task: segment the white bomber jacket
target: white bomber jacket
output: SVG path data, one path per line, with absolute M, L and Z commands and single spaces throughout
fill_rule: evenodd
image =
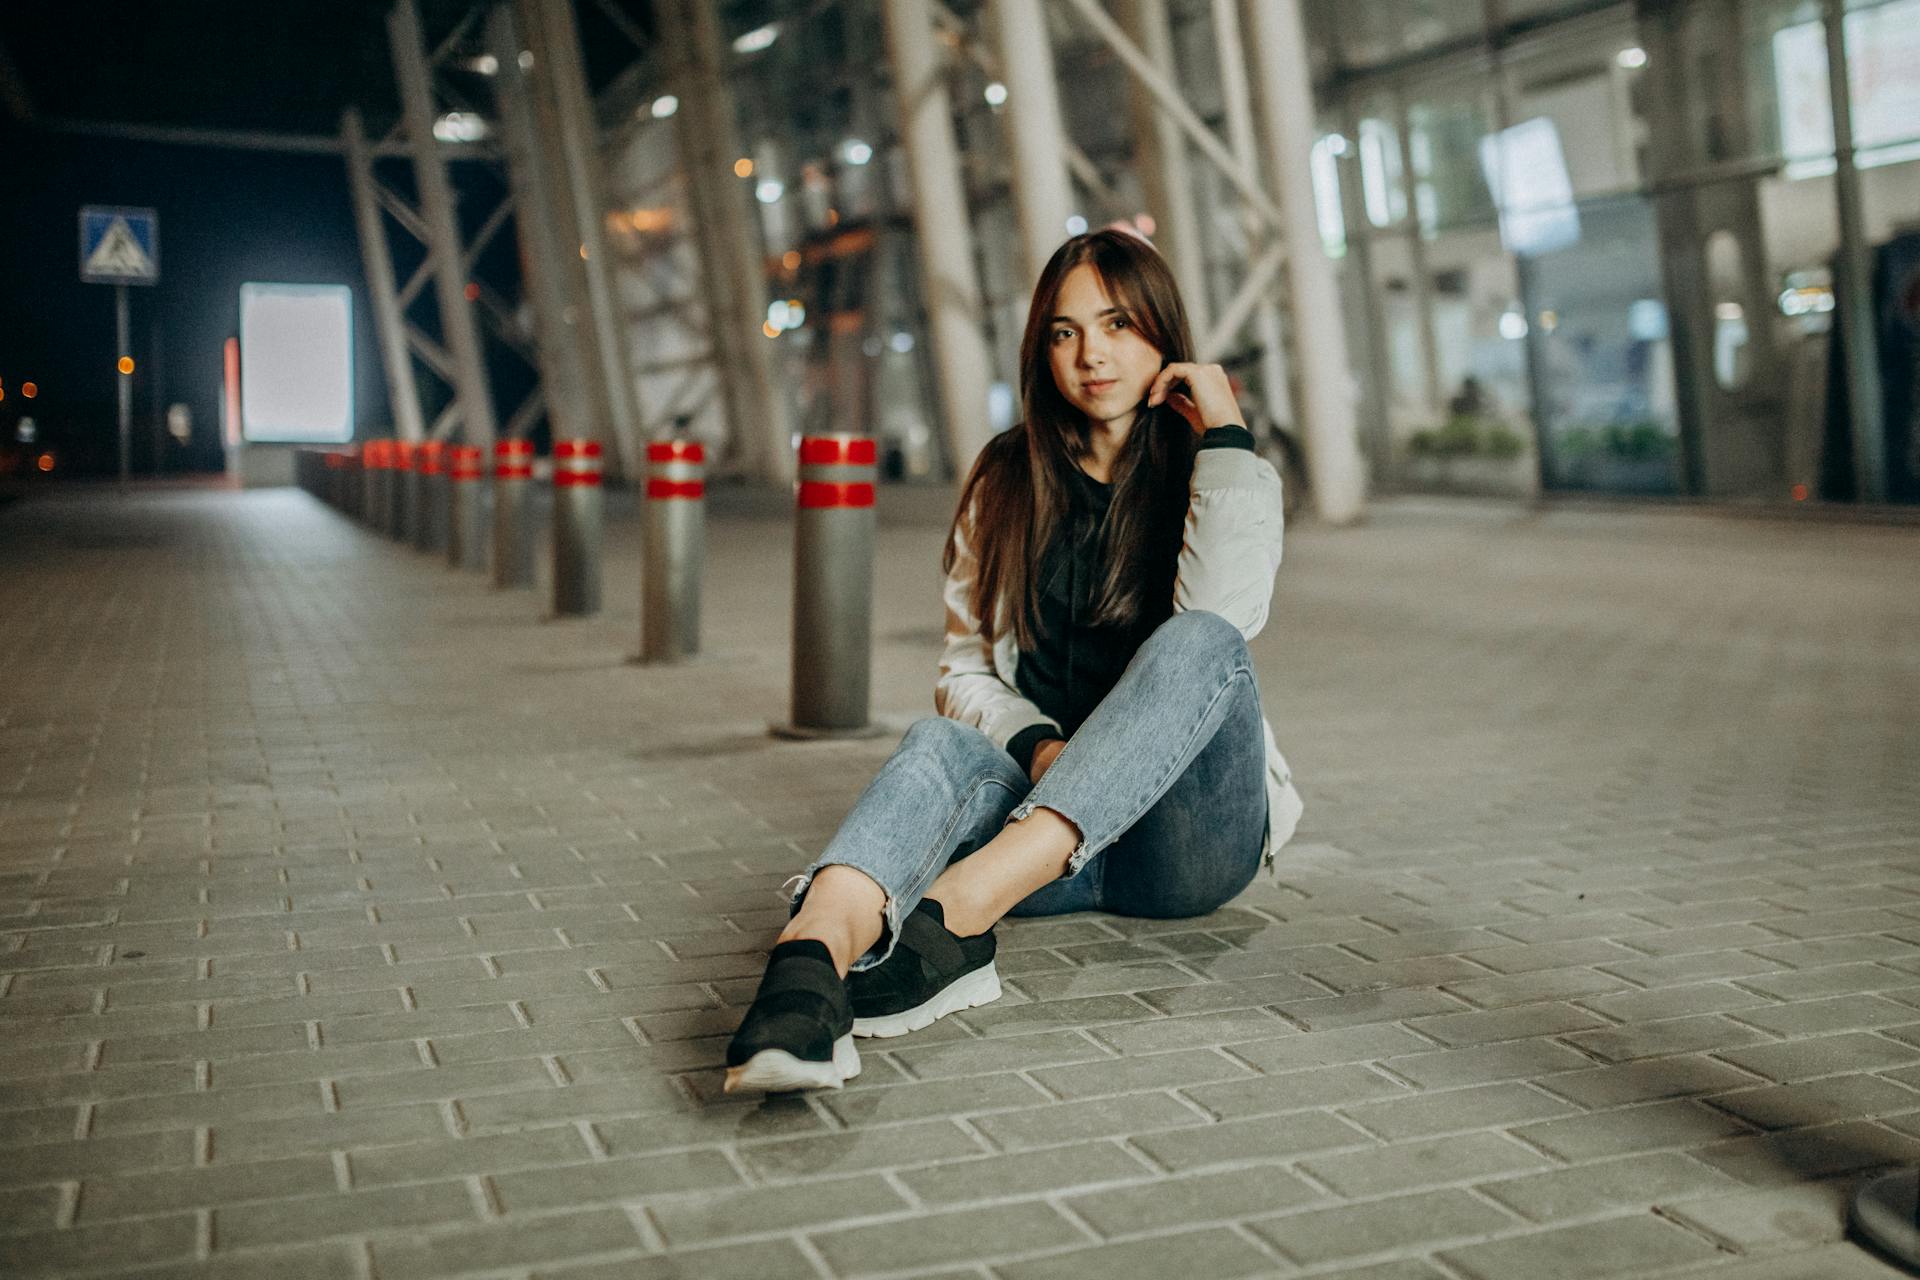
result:
M 1174 589 L 1174 611 L 1203 610 L 1220 614 L 1250 640 L 1265 626 L 1283 548 L 1282 483 L 1271 464 L 1246 448 L 1223 447 L 1198 450 L 1190 484 L 1190 497 Z M 973 513 L 969 511 L 954 534 L 954 562 L 943 589 L 946 610 L 945 643 L 934 697 L 937 713 L 981 729 L 1002 751 L 1024 728 L 1053 721 L 1019 691 L 1015 678 L 1019 651 L 1010 627 L 1001 626 L 998 640 L 990 649 L 969 606 L 977 565 L 969 543 Z M 1263 717 L 1267 768 L 1268 825 L 1264 852 L 1268 865 L 1294 832 L 1304 807 L 1269 724 Z

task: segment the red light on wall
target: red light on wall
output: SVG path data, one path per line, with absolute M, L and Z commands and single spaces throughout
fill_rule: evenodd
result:
M 20 390 L 24 398 L 29 399 L 35 399 L 38 391 L 37 384 L 31 381 L 23 382 Z
M 1799 502 L 1807 500 L 1809 496 L 1809 487 L 1803 483 L 1797 483 L 1791 487 L 1791 496 L 1793 501 Z
M 43 453 L 37 458 L 36 463 L 38 470 L 44 473 L 53 471 L 55 464 L 55 457 L 50 453 Z
M 477 282 L 468 282 L 464 288 L 464 296 L 468 302 L 473 302 L 477 301 L 480 295 L 480 290 Z
M 225 422 L 225 439 L 228 447 L 237 447 L 241 441 L 240 353 L 238 337 L 230 337 L 225 341 L 223 350 Z

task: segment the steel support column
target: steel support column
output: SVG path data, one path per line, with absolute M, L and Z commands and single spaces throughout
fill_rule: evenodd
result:
M 1006 78 L 1008 134 L 1012 157 L 1012 188 L 1019 222 L 1025 277 L 1029 288 L 1068 233 L 1066 224 L 1075 207 L 1062 140 L 1064 132 L 1044 0 L 990 0 L 989 18 L 995 37 L 996 52 Z
M 1311 69 L 1299 0 L 1258 0 L 1247 5 L 1249 34 L 1271 174 L 1282 213 L 1287 255 L 1289 320 L 1299 366 L 1300 405 L 1298 415 L 1304 429 L 1309 474 L 1317 512 L 1333 524 L 1351 523 L 1364 515 L 1365 480 L 1342 316 L 1334 270 L 1320 243 L 1317 214 L 1311 184 L 1311 153 L 1315 132 Z
M 1136 145 L 1137 167 L 1148 211 L 1156 226 L 1152 237 L 1179 283 L 1192 331 L 1197 335 L 1210 331 L 1212 316 L 1199 223 L 1185 137 L 1171 118 L 1157 109 L 1152 93 L 1136 78 L 1128 77 L 1129 112 Z M 1120 23 L 1161 74 L 1172 80 L 1175 74 L 1173 45 L 1166 0 L 1119 0 Z
M 746 470 L 773 484 L 789 484 L 796 474 L 787 401 L 775 385 L 771 344 L 762 333 L 767 307 L 767 290 L 761 249 L 751 223 L 746 194 L 732 167 L 741 155 L 726 72 L 728 51 L 714 6 L 704 0 L 658 0 L 656 14 L 671 52 L 665 63 L 680 70 L 670 86 L 681 104 L 673 119 L 703 275 L 716 378 L 734 443 Z
M 1840 237 L 1836 286 L 1838 332 L 1842 346 L 1851 434 L 1856 502 L 1886 502 L 1887 480 L 1883 397 L 1880 383 L 1878 341 L 1872 294 L 1872 252 L 1866 241 L 1861 190 L 1853 140 L 1851 86 L 1848 80 L 1844 0 L 1823 0 L 1822 13 L 1826 39 L 1829 88 L 1835 143 L 1835 189 Z
M 947 445 L 956 477 L 964 477 L 991 434 L 987 392 L 993 373 L 983 328 L 983 309 L 952 122 L 952 107 L 935 39 L 930 0 L 881 0 L 902 141 L 911 179 L 919 268 Z
M 477 325 L 466 292 L 467 276 L 454 199 L 444 160 L 433 132 L 434 109 L 430 77 L 415 0 L 398 0 L 388 20 L 389 38 L 408 140 L 411 146 L 423 220 L 435 261 L 436 298 L 443 335 L 451 361 L 463 440 L 490 450 L 496 431 L 492 397 Z
M 1235 0 L 1213 0 L 1212 10 L 1221 77 L 1221 85 L 1230 145 L 1237 162 L 1250 173 L 1259 170 L 1258 147 L 1242 34 Z M 1266 410 L 1278 424 L 1291 425 L 1295 418 L 1285 339 L 1271 289 L 1262 289 L 1253 301 L 1252 310 Z M 1284 253 L 1292 242 L 1280 243 L 1270 228 L 1249 210 L 1242 220 L 1248 239 L 1248 267 L 1262 262 L 1270 246 Z M 1230 340 L 1231 332 L 1223 334 L 1222 341 Z M 1314 246 L 1319 245 L 1316 223 Z
M 535 72 L 553 104 L 560 163 L 567 187 L 579 262 L 576 274 L 582 285 L 592 333 L 593 387 L 612 445 L 618 452 L 623 474 L 637 478 L 643 470 L 639 450 L 635 386 L 629 363 L 628 328 L 620 309 L 615 268 L 605 233 L 606 183 L 600 157 L 598 128 L 580 49 L 580 38 L 571 0 L 523 0 L 519 6 L 524 30 L 532 33 L 532 19 L 539 19 Z
M 350 107 L 342 116 L 342 137 L 364 268 L 387 387 L 390 412 L 396 434 L 405 441 L 419 442 L 425 435 L 416 382 L 408 350 L 403 308 L 398 298 L 389 242 L 382 224 L 370 152 L 358 110 Z

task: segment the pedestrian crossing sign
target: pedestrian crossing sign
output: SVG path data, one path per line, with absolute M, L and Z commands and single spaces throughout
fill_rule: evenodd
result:
M 83 282 L 123 284 L 156 284 L 159 278 L 156 210 L 88 205 L 80 210 L 80 272 Z

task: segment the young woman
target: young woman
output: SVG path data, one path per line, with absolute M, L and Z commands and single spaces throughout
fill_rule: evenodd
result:
M 1186 313 L 1164 259 L 1141 238 L 1106 229 L 1067 240 L 1044 269 L 1035 291 L 1020 353 L 1024 421 L 984 448 L 962 492 L 945 556 L 946 641 L 932 716 L 915 723 L 793 894 L 793 913 L 727 1055 L 726 1090 L 836 1087 L 861 1070 L 854 1036 L 896 1036 L 1000 996 L 992 927 L 1001 917 L 1095 910 L 1160 919 L 1204 915 L 1236 896 L 1293 831 L 1302 807 L 1264 717 L 1245 641 L 1264 626 L 1283 542 L 1281 481 L 1256 452 L 1221 366 L 1195 364 Z

